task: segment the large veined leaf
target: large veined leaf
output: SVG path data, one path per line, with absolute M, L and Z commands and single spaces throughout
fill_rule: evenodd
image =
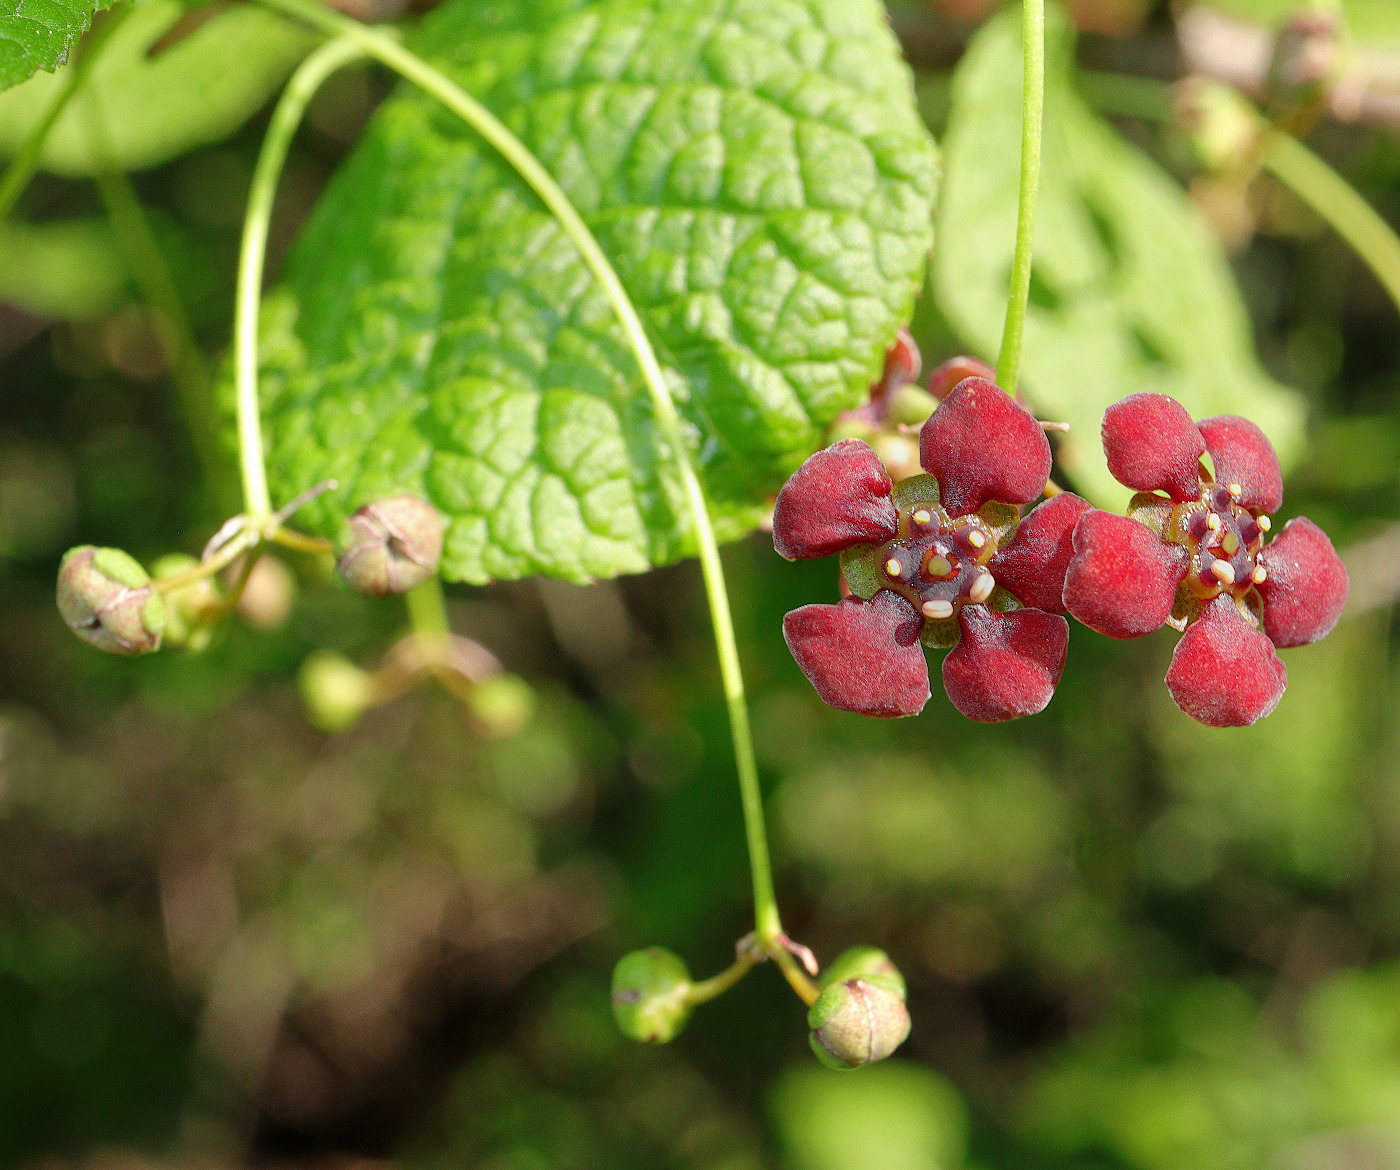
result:
M 47 136 L 40 164 L 47 170 L 70 177 L 90 176 L 109 169 L 132 170 L 159 165 L 189 150 L 225 138 L 262 106 L 316 42 L 315 37 L 294 23 L 254 4 L 236 4 L 219 13 L 153 57 L 149 50 L 188 11 L 179 0 L 132 0 L 136 7 L 106 43 L 82 91 L 72 100 Z M 48 109 L 55 92 L 67 84 L 67 68 L 52 74 L 41 74 L 0 97 L 0 154 L 16 153 Z
M 1070 40 L 1064 21 L 1055 19 L 1050 24 L 1043 170 L 1022 373 L 1023 389 L 1042 417 L 1072 424 L 1059 449 L 1060 461 L 1077 488 L 1105 507 L 1121 507 L 1125 492 L 1108 474 L 1098 440 L 1102 411 L 1115 400 L 1135 390 L 1175 396 L 1197 418 L 1223 413 L 1245 414 L 1266 430 L 1287 465 L 1301 450 L 1303 414 L 1299 396 L 1266 376 L 1255 357 L 1247 314 L 1223 253 L 1177 183 L 1094 114 L 1072 88 Z M 1000 342 L 1014 249 L 1019 170 L 1021 47 L 1018 15 L 1011 13 L 994 19 L 980 32 L 956 72 L 946 142 L 947 174 L 939 209 L 939 243 L 934 256 L 934 285 L 939 306 L 965 342 L 984 356 L 995 357 Z
M 920 284 L 931 239 L 937 153 L 916 112 L 911 81 L 877 0 L 453 0 L 426 20 L 415 46 L 493 108 L 555 175 L 599 239 L 644 318 L 677 399 L 723 538 L 750 531 L 786 475 L 821 442 L 825 426 L 863 397 Z M 353 506 L 397 490 L 430 498 L 450 520 L 443 574 L 470 582 L 540 573 L 578 580 L 643 570 L 693 551 L 687 513 L 632 353 L 608 303 L 574 246 L 507 164 L 447 111 L 415 91 L 387 102 L 319 205 L 287 262 L 284 289 L 269 306 L 264 418 L 273 491 L 281 499 L 327 478 L 342 485 L 298 517 L 330 533 Z
M 95 10 L 108 7 L 113 0 L 0 0 L 0 91 L 16 85 L 41 70 L 52 70 L 67 60 L 69 51 L 88 26 Z

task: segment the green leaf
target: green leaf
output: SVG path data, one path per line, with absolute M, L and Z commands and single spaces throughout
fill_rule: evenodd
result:
M 136 8 L 105 44 L 82 92 L 76 95 L 47 136 L 40 164 L 48 171 L 69 177 L 87 177 L 110 169 L 135 170 L 159 165 L 192 149 L 224 139 L 260 109 L 317 40 L 300 26 L 253 4 L 234 4 L 152 57 L 151 50 L 188 11 L 178 0 L 134 0 Z M 0 154 L 15 155 L 47 110 L 54 95 L 67 83 L 66 70 L 38 76 L 0 97 Z
M 911 79 L 877 0 L 754 0 L 718 7 L 708 0 L 454 0 L 426 20 L 415 46 L 484 100 L 548 166 L 597 236 L 643 316 L 681 410 L 723 540 L 751 531 L 785 477 L 821 442 L 825 426 L 864 395 L 920 284 L 930 240 L 937 153 L 915 110 Z M 693 552 L 690 526 L 670 456 L 660 445 L 640 372 L 611 308 L 571 242 L 510 168 L 455 117 L 416 91 L 387 101 L 304 230 L 286 266 L 286 289 L 268 312 L 270 339 L 281 355 L 265 372 L 270 479 L 279 500 L 330 477 L 343 485 L 298 516 L 330 535 L 350 508 L 397 490 L 430 498 L 450 519 L 443 575 L 475 582 L 538 573 L 581 580 L 643 570 Z
M 89 24 L 94 12 L 109 7 L 114 0 L 0 0 L 0 91 L 16 85 L 42 69 L 51 71 L 66 61 L 70 50 Z
M 118 305 L 125 291 L 126 271 L 105 221 L 82 219 L 30 225 L 11 221 L 0 222 L 0 301 L 40 316 L 72 320 L 92 318 Z
M 1299 453 L 1303 439 L 1301 399 L 1263 373 L 1254 354 L 1247 314 L 1222 251 L 1176 182 L 1091 112 L 1070 85 L 1071 42 L 1063 19 L 1050 21 L 1043 172 L 1022 375 L 1024 391 L 1042 417 L 1072 424 L 1059 446 L 1060 462 L 1079 490 L 1102 507 L 1122 508 L 1127 492 L 1108 475 L 1098 440 L 1102 411 L 1131 391 L 1154 391 L 1175 397 L 1197 418 L 1228 412 L 1248 416 L 1266 431 L 1287 466 Z M 984 357 L 994 357 L 999 346 L 1014 248 L 1019 162 L 1021 61 L 1019 22 L 1014 12 L 994 19 L 980 32 L 956 72 L 946 145 L 947 175 L 940 206 L 940 241 L 934 257 L 933 280 L 937 303 L 963 341 Z

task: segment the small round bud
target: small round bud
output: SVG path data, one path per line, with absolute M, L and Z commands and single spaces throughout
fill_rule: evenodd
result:
M 1213 173 L 1233 173 L 1248 165 L 1257 151 L 1263 122 L 1254 106 L 1232 86 L 1198 77 L 1191 77 L 1177 84 L 1173 91 L 1173 113 L 1177 124 L 1186 134 L 1190 146 L 1202 168 Z
M 498 674 L 484 679 L 471 689 L 467 703 L 470 715 L 484 734 L 492 738 L 508 738 L 520 732 L 529 722 L 535 711 L 535 693 L 527 681 L 515 675 Z
M 846 1070 L 884 1059 L 891 1055 L 906 1038 L 910 1028 L 910 1018 L 903 997 L 880 984 L 861 977 L 827 985 L 810 1010 L 808 1016 L 811 1049 L 821 1062 L 831 1068 Z
M 353 514 L 347 523 L 337 570 L 350 587 L 368 596 L 381 597 L 407 592 L 424 581 L 436 571 L 443 550 L 444 528 L 441 516 L 433 506 L 414 496 L 398 495 L 366 505 Z
M 688 969 L 680 957 L 665 948 L 651 947 L 626 954 L 615 967 L 612 983 L 612 1007 L 620 1030 L 628 1037 L 641 1043 L 662 1044 L 674 1039 L 685 1027 L 693 1008 L 685 1001 L 691 985 Z
M 822 971 L 818 980 L 818 987 L 824 989 L 833 984 L 854 979 L 861 979 L 880 986 L 904 999 L 906 994 L 906 988 L 903 976 L 884 951 L 870 946 L 857 946 L 844 951 Z
M 310 655 L 299 670 L 298 683 L 311 722 L 323 731 L 335 733 L 351 727 L 376 700 L 373 676 L 341 655 L 330 650 L 319 650 Z
M 887 417 L 892 423 L 913 426 L 921 426 L 938 406 L 938 401 L 932 394 L 912 383 L 900 387 L 891 394 Z
M 297 593 L 297 579 L 283 561 L 276 557 L 264 553 L 254 564 L 237 603 L 236 610 L 240 618 L 254 629 L 269 631 L 279 629 L 288 621 Z
M 166 618 L 164 640 L 166 645 L 197 653 L 207 648 L 212 638 L 213 631 L 209 616 L 220 603 L 220 591 L 216 580 L 210 575 L 162 594 Z M 160 557 L 152 567 L 151 576 L 158 581 L 165 581 L 180 577 L 198 568 L 201 562 L 186 554 L 174 553 Z
M 62 559 L 57 582 L 57 604 L 64 621 L 86 642 L 105 652 L 134 655 L 155 651 L 160 646 L 165 624 L 165 608 L 160 595 L 151 588 L 148 573 L 130 556 L 121 550 L 87 545 L 69 550 Z

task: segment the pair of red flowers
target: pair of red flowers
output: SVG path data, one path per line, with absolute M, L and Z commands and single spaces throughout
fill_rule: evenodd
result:
M 1194 423 L 1177 401 L 1159 394 L 1136 393 L 1107 409 L 1102 438 L 1110 472 L 1135 494 L 1126 517 L 1098 510 L 1070 492 L 1053 495 L 1022 519 L 1019 510 L 1043 496 L 1051 468 L 1051 450 L 1040 423 L 993 382 L 976 376 L 960 380 L 919 432 L 921 474 L 894 484 L 875 452 L 860 439 L 844 439 L 810 457 L 782 488 L 774 510 L 775 549 L 787 559 L 840 555 L 848 596 L 837 605 L 810 604 L 785 615 L 784 632 L 793 656 L 825 702 L 837 708 L 885 718 L 917 714 L 931 695 L 923 646 L 949 649 L 942 668 L 945 690 L 959 712 L 987 723 L 1037 713 L 1048 704 L 1062 672 L 1068 645 L 1066 614 L 1116 639 L 1141 636 L 1168 623 L 1183 631 L 1165 681 L 1182 711 L 1211 727 L 1244 726 L 1270 714 L 1286 689 L 1286 669 L 1274 650 L 1317 641 L 1335 626 L 1346 600 L 1347 574 L 1325 533 L 1306 518 L 1293 519 L 1266 545 L 1269 517 L 1282 503 L 1281 470 L 1273 447 L 1257 426 L 1237 416 L 1221 416 Z M 1208 452 L 1214 475 L 1200 462 Z

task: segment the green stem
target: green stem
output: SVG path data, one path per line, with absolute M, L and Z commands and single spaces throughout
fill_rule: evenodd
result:
M 1351 185 L 1301 142 L 1287 133 L 1272 131 L 1265 135 L 1261 165 L 1307 204 L 1355 250 L 1385 288 L 1396 307 L 1400 310 L 1400 240 L 1386 221 Z
M 87 37 L 63 86 L 53 96 L 48 106 L 0 178 L 0 222 L 6 218 L 38 169 L 47 137 L 72 98 L 80 90 L 112 35 L 132 10 L 133 5 L 128 4 L 108 15 Z
M 127 175 L 112 171 L 97 176 L 96 182 L 121 252 L 146 303 L 151 309 L 159 344 L 167 360 L 199 461 L 211 489 L 218 495 L 226 470 L 218 439 L 218 424 L 212 409 L 209 374 L 195 339 L 179 290 Z
M 434 574 L 421 584 L 410 590 L 404 597 L 414 635 L 423 641 L 436 644 L 444 642 L 450 637 L 451 631 L 440 577 Z
M 623 285 L 597 241 L 557 182 L 522 142 L 483 105 L 444 74 L 387 35 L 327 10 L 312 0 L 261 0 L 266 6 L 300 18 L 327 33 L 355 41 L 367 53 L 441 101 L 508 161 L 558 220 L 604 290 L 626 334 L 647 385 L 659 429 L 675 461 L 692 519 L 714 630 L 737 767 L 751 867 L 757 934 L 768 945 L 782 932 L 771 873 L 761 796 L 737 646 L 718 547 L 701 483 L 690 458 L 679 417 L 651 343 Z
M 235 310 L 235 334 L 234 355 L 239 453 L 245 510 L 255 522 L 265 519 L 272 511 L 267 483 L 258 396 L 259 371 L 257 351 L 260 301 L 269 224 L 277 185 L 292 139 L 315 92 L 330 74 L 366 54 L 358 44 L 347 38 L 326 43 L 302 63 L 288 83 L 275 110 L 261 148 L 251 184 L 240 251 Z
M 1023 0 L 1023 94 L 1021 164 L 1016 247 L 1002 342 L 997 367 L 997 383 L 1009 394 L 1015 394 L 1019 375 L 1026 312 L 1028 307 L 1038 188 L 1040 175 L 1045 82 L 1045 17 L 1044 0 Z
M 686 994 L 686 1002 L 695 1007 L 718 997 L 738 983 L 761 959 L 761 955 L 746 949 L 741 951 L 733 964 L 722 972 L 706 980 L 691 984 Z

